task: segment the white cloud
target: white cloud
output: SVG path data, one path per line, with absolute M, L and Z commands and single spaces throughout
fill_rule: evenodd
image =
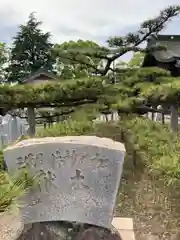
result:
M 116 32 L 119 33 L 127 27 L 127 26 L 136 25 L 149 18 L 159 13 L 159 11 L 170 4 L 177 4 L 180 0 L 128 0 L 124 1 L 120 0 L 47 0 L 0 0 L 0 9 L 1 21 L 0 26 L 9 27 L 13 25 L 24 23 L 27 19 L 29 14 L 33 11 L 37 12 L 37 18 L 43 21 L 43 29 L 52 33 L 54 41 L 63 41 L 72 39 L 73 40 L 81 38 L 83 39 L 100 40 L 105 39 Z

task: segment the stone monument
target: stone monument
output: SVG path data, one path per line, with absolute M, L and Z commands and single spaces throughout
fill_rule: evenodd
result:
M 107 138 L 100 138 L 93 136 L 70 136 L 66 137 L 59 137 L 55 138 L 49 137 L 45 138 L 24 140 L 16 144 L 5 149 L 4 154 L 4 158 L 9 171 L 14 171 L 22 168 L 27 167 L 32 175 L 38 176 L 39 181 L 39 185 L 31 189 L 23 199 L 23 204 L 21 210 L 24 223 L 27 224 L 56 222 L 60 221 L 81 224 L 87 224 L 106 229 L 110 229 L 113 216 L 113 213 L 123 167 L 125 152 L 124 145 Z

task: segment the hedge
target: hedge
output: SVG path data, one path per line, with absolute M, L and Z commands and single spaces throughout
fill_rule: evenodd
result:
M 104 77 L 90 77 L 85 79 L 73 80 L 69 80 L 56 83 L 52 83 L 37 85 L 23 84 L 25 85 L 18 85 L 0 84 L 0 108 L 4 108 L 8 110 L 19 108 L 34 107 L 34 108 L 43 107 L 69 107 L 91 103 L 96 103 L 105 105 L 107 109 L 125 109 L 131 113 L 132 108 L 135 108 L 144 102 L 153 98 L 152 94 L 146 93 L 146 90 L 160 88 L 162 84 L 166 84 L 170 82 L 175 82 L 174 78 L 170 77 L 169 72 L 158 68 L 141 68 L 134 72 L 126 75 L 125 79 L 120 79 L 119 84 L 107 84 Z M 138 102 L 135 102 L 135 98 L 137 98 Z

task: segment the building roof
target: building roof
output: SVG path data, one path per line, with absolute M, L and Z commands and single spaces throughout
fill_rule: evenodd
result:
M 161 50 L 156 50 L 152 52 L 152 54 L 155 58 L 157 61 L 166 63 L 175 61 L 178 59 L 180 59 L 180 35 L 154 35 L 152 34 L 149 38 L 147 42 L 147 47 L 149 50 L 153 47 L 159 46 L 163 46 L 167 49 Z
M 41 76 L 45 76 L 48 77 L 48 78 L 53 80 L 57 80 L 57 76 L 54 74 L 44 70 L 40 70 L 35 73 L 31 75 L 30 76 L 23 79 L 21 81 L 22 85 L 24 83 L 28 83 L 34 80 L 37 80 L 35 79 Z

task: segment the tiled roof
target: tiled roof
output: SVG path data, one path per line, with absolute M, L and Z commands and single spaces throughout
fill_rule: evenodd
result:
M 44 70 L 41 70 L 37 71 L 37 72 L 33 74 L 28 77 L 21 80 L 21 83 L 25 83 L 29 82 L 42 75 L 46 76 L 52 79 L 57 79 L 57 76 L 54 74 L 50 72 Z
M 157 35 L 157 37 L 156 39 L 152 36 L 153 39 L 150 38 L 150 42 L 151 40 L 152 42 L 151 46 L 156 46 L 160 45 L 161 46 L 165 46 L 166 48 L 166 50 L 158 50 L 154 52 L 153 51 L 153 55 L 157 61 L 162 62 L 171 62 L 177 60 L 175 59 L 180 59 L 180 35 Z

